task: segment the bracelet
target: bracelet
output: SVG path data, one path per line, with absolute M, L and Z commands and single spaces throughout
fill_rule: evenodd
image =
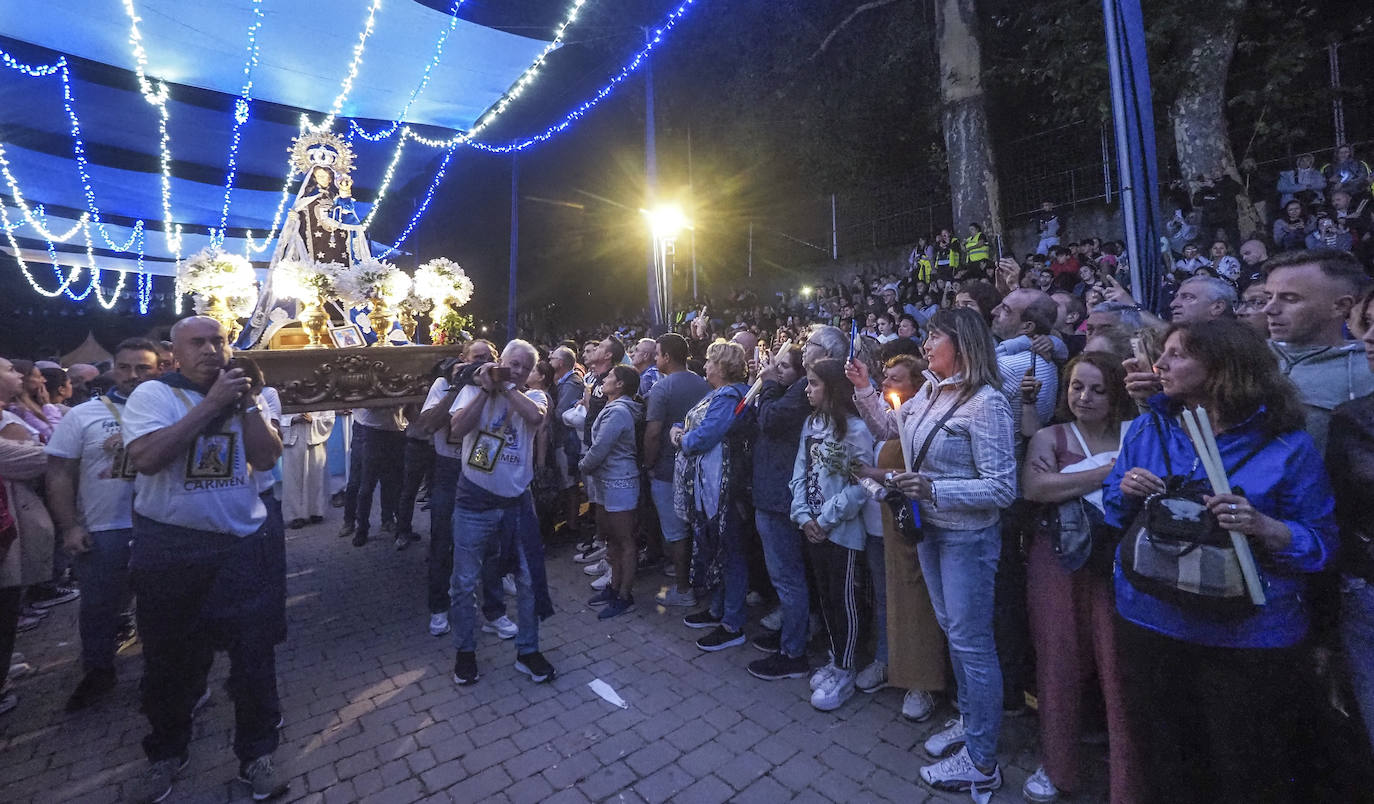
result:
M 245 415 L 260 412 L 260 406 L 255 404 L 241 411 L 241 413 Z

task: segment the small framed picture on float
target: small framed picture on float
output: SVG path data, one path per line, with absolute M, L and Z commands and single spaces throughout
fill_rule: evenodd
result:
M 335 348 L 352 348 L 365 346 L 365 340 L 361 330 L 357 325 L 345 325 L 341 326 L 331 327 L 328 331 Z

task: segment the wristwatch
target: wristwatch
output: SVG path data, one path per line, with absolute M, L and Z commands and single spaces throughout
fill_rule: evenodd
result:
M 893 481 L 895 473 L 891 471 L 887 471 L 884 476 L 884 483 L 890 485 Z

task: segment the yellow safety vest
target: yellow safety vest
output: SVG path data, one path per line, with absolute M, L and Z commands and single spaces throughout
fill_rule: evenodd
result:
M 990 249 L 988 244 L 984 235 L 978 233 L 964 240 L 964 252 L 967 262 L 985 261 L 990 259 Z

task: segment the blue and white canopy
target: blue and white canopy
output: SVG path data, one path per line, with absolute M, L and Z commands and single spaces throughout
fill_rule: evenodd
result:
M 4 0 L 0 16 L 0 48 L 13 59 L 0 67 L 0 138 L 9 175 L 0 178 L 0 197 L 23 258 L 46 268 L 52 248 L 63 264 L 86 264 L 86 246 L 82 234 L 50 244 L 35 219 L 50 233 L 66 234 L 84 214 L 98 210 L 103 227 L 92 226 L 97 266 L 107 269 L 134 268 L 139 240 L 150 273 L 172 275 L 176 255 L 164 234 L 164 195 L 173 221 L 184 229 L 179 254 L 189 255 L 210 243 L 210 228 L 220 226 L 231 151 L 235 169 L 224 249 L 245 254 L 249 230 L 258 242 L 271 226 L 287 187 L 294 196 L 298 180 L 289 178 L 288 155 L 304 112 L 316 125 L 335 112 L 334 132 L 348 135 L 350 118 L 371 133 L 401 120 L 432 139 L 447 139 L 470 126 L 516 82 L 548 43 L 461 21 L 412 0 L 329 2 L 322 0 Z M 365 214 L 375 200 L 394 159 L 392 189 L 428 169 L 440 152 L 412 140 L 397 157 L 398 136 L 372 143 L 358 136 L 353 143 L 356 162 L 354 194 Z M 166 83 L 167 149 L 161 148 L 160 108 L 146 99 L 139 78 L 140 67 L 153 89 Z M 64 57 L 66 69 L 39 76 L 14 65 L 54 65 Z M 372 24 L 348 92 L 343 91 L 369 18 Z M 131 36 L 130 4 L 137 15 L 138 51 Z M 246 117 L 240 100 L 248 77 L 252 83 Z M 0 249 L 13 253 L 9 240 L 0 236 Z M 379 241 L 399 234 L 373 231 Z M 265 262 L 271 250 L 249 257 Z M 30 210 L 27 219 L 15 189 Z M 231 148 L 236 127 L 240 144 Z M 139 220 L 147 231 L 136 237 Z

